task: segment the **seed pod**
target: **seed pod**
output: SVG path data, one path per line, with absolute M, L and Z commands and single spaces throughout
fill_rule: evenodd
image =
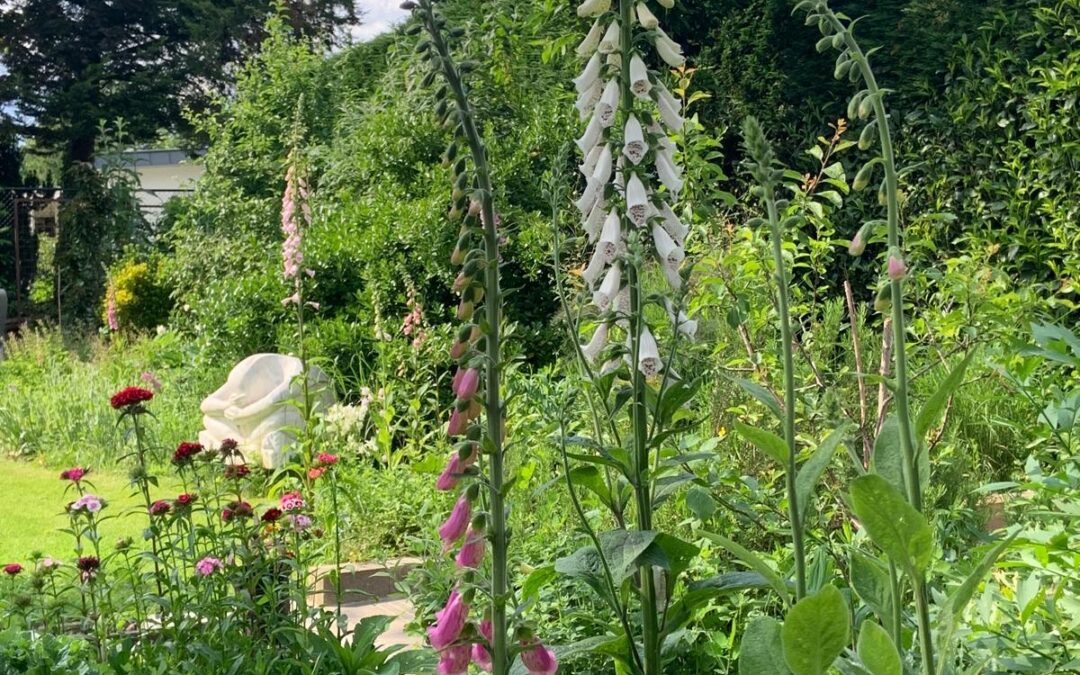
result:
M 860 134 L 858 144 L 859 150 L 867 150 L 871 148 L 876 138 L 876 126 L 877 120 L 871 120 L 863 129 Z
M 869 162 L 862 167 L 856 175 L 852 186 L 855 191 L 861 191 L 867 187 L 873 175 L 874 168 L 878 161 L 878 158 Z

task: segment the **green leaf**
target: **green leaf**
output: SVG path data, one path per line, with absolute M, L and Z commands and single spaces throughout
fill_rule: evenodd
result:
M 816 594 L 803 598 L 787 614 L 781 632 L 785 661 L 794 675 L 825 675 L 848 643 L 850 632 L 848 607 L 840 591 L 831 585 L 827 585 Z
M 656 539 L 657 533 L 653 531 L 625 530 L 615 530 L 599 534 L 601 546 L 616 584 L 620 584 L 635 573 L 641 557 Z
M 738 675 L 790 675 L 791 672 L 784 661 L 780 622 L 770 617 L 762 616 L 754 619 L 747 627 L 741 641 L 738 664 Z
M 902 664 L 897 649 L 887 631 L 875 622 L 867 620 L 862 623 L 857 644 L 857 653 L 864 667 L 873 675 L 902 675 Z
M 883 424 L 880 432 L 875 440 L 871 466 L 873 473 L 880 475 L 901 492 L 905 494 L 906 490 L 904 476 L 904 459 L 900 436 L 900 429 L 898 420 L 895 415 L 889 415 Z M 930 471 L 928 453 L 920 452 L 917 460 L 919 472 L 920 484 L 924 486 L 928 484 Z
M 669 608 L 661 634 L 666 635 L 682 628 L 694 617 L 695 610 L 704 603 L 722 594 L 768 586 L 768 581 L 758 573 L 747 571 L 736 571 L 722 574 L 690 583 L 687 588 Z
M 858 595 L 873 611 L 881 622 L 891 631 L 893 622 L 891 586 L 888 569 L 879 560 L 857 550 L 853 550 L 850 560 L 850 576 L 851 584 Z
M 700 521 L 706 521 L 714 514 L 717 509 L 717 505 L 709 491 L 696 485 L 689 488 L 685 498 L 687 507 Z
M 657 533 L 653 542 L 641 555 L 638 562 L 641 565 L 650 565 L 666 570 L 674 580 L 685 571 L 691 562 L 701 551 L 698 547 L 666 533 Z
M 587 489 L 596 495 L 606 507 L 613 508 L 611 494 L 608 485 L 600 471 L 594 464 L 574 467 L 570 472 L 569 476 L 571 483 Z
M 547 565 L 534 569 L 527 577 L 521 587 L 522 599 L 526 601 L 533 599 L 538 598 L 541 589 L 547 585 L 556 578 L 557 574 L 554 565 Z
M 730 380 L 734 382 L 749 394 L 764 405 L 774 414 L 777 419 L 783 419 L 783 414 L 779 402 L 774 395 L 762 386 L 752 381 L 736 377 L 729 377 Z
M 778 593 L 785 603 L 789 603 L 789 595 L 787 585 L 780 577 L 761 557 L 730 539 L 718 534 L 707 532 L 702 532 L 702 536 L 717 544 L 766 579 L 771 587 Z
M 829 465 L 836 450 L 840 446 L 849 425 L 843 425 L 835 430 L 818 445 L 811 457 L 798 471 L 796 479 L 796 490 L 798 509 L 804 523 L 812 494 L 821 477 Z
M 964 358 L 949 374 L 937 390 L 926 402 L 920 410 L 915 421 L 916 437 L 922 439 L 929 430 L 940 418 L 949 399 L 963 381 L 964 375 L 975 353 L 973 349 Z
M 925 518 L 909 504 L 901 493 L 882 477 L 874 474 L 868 474 L 857 478 L 851 483 L 850 492 L 852 510 L 870 537 L 885 553 L 913 579 L 921 579 L 929 565 L 933 554 L 932 531 Z
M 787 444 L 784 440 L 772 432 L 752 427 L 736 421 L 734 426 L 737 433 L 760 450 L 778 462 L 782 468 L 787 466 L 789 451 Z

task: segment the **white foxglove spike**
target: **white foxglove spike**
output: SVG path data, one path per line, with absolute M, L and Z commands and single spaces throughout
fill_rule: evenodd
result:
M 602 130 L 599 120 L 594 116 L 590 121 L 581 137 L 575 141 L 577 145 L 583 154 L 587 154 L 596 145 L 600 138 Z
M 648 214 L 649 204 L 647 193 L 644 185 L 635 173 L 631 175 L 627 182 L 625 193 L 628 213 L 629 217 L 633 223 L 639 226 L 643 226 L 646 222 Z
M 613 160 L 611 148 L 610 144 L 604 143 L 600 154 L 597 160 L 591 177 L 603 185 L 605 185 L 610 182 L 613 168 Z
M 638 2 L 635 8 L 638 21 L 643 28 L 647 30 L 653 30 L 658 28 L 658 19 L 649 9 L 645 2 Z
M 601 98 L 602 90 L 601 80 L 597 79 L 590 88 L 579 94 L 575 103 L 575 107 L 579 112 L 579 118 L 583 121 L 588 118 Z
M 593 303 L 599 310 L 603 312 L 608 310 L 621 288 L 621 267 L 619 263 L 615 263 L 609 268 L 599 289 L 593 294 Z
M 621 43 L 621 29 L 618 21 L 613 21 L 608 27 L 602 39 L 599 43 L 597 49 L 600 54 L 610 54 L 619 51 Z
M 611 7 L 611 0 L 584 0 L 577 8 L 577 15 L 582 18 L 596 16 L 608 11 Z
M 661 181 L 672 193 L 676 195 L 680 192 L 683 185 L 683 181 L 681 177 L 681 172 L 668 158 L 664 153 L 657 153 L 655 165 L 657 170 L 658 175 Z
M 590 178 L 589 178 L 581 196 L 575 203 L 582 216 L 586 216 L 590 212 L 597 200 L 604 186 Z
M 591 339 L 582 349 L 584 356 L 589 363 L 594 363 L 597 358 L 607 345 L 609 328 L 607 323 L 600 323 L 597 327 Z
M 631 89 L 635 96 L 641 99 L 646 98 L 652 86 L 649 80 L 647 68 L 641 58 L 635 54 L 631 59 L 630 64 L 630 75 Z
M 682 289 L 682 278 L 679 272 L 678 267 L 667 264 L 661 264 L 661 270 L 671 289 L 676 292 Z
M 573 80 L 576 90 L 579 94 L 589 89 L 599 78 L 601 71 L 601 58 L 599 53 L 594 53 L 587 63 L 581 74 Z
M 589 243 L 595 243 L 600 233 L 601 227 L 605 219 L 606 207 L 605 200 L 599 199 L 594 205 L 589 214 L 583 222 L 583 227 L 588 237 Z
M 601 19 L 597 18 L 594 22 L 590 30 L 582 41 L 576 48 L 576 54 L 583 58 L 593 53 L 596 49 L 604 33 L 604 28 Z
M 678 68 L 685 65 L 685 58 L 682 53 L 682 49 L 680 45 L 669 37 L 662 29 L 657 28 L 658 33 L 654 45 L 658 54 L 667 64 L 673 68 Z
M 680 246 L 684 245 L 689 229 L 680 219 L 667 203 L 661 202 L 660 215 L 663 217 L 662 224 L 664 228 L 676 243 Z
M 601 143 L 593 146 L 591 150 L 586 154 L 582 164 L 579 169 L 582 174 L 587 177 L 591 177 L 595 168 L 597 160 L 598 160 L 603 149 Z
M 638 368 L 647 379 L 656 376 L 664 365 L 659 355 L 657 344 L 655 340 L 647 326 L 643 326 L 641 332 L 638 348 Z
M 603 224 L 597 249 L 602 251 L 606 261 L 609 262 L 613 261 L 620 252 L 623 245 L 621 227 L 621 220 L 614 209 L 608 215 Z
M 678 132 L 683 128 L 684 121 L 679 111 L 679 105 L 670 103 L 666 97 L 660 96 L 658 102 L 658 106 L 663 122 L 670 130 Z
M 624 128 L 624 140 L 623 153 L 635 166 L 641 162 L 648 150 L 648 146 L 645 140 L 642 127 L 635 115 L 631 114 L 628 118 Z
M 670 320 L 677 331 L 689 340 L 695 339 L 699 321 L 690 319 L 684 311 L 680 310 L 676 313 L 674 303 L 669 299 L 665 299 L 665 306 Z
M 602 127 L 607 128 L 613 124 L 618 106 L 620 95 L 620 90 L 619 83 L 617 78 L 613 78 L 605 84 L 599 100 L 594 109 L 594 113 L 599 120 Z
M 677 267 L 681 261 L 685 258 L 685 252 L 673 240 L 664 228 L 658 224 L 652 225 L 652 234 L 658 257 L 662 264 Z
M 582 272 L 582 277 L 590 289 L 594 288 L 596 284 L 607 264 L 607 261 L 598 246 L 594 252 L 588 265 Z

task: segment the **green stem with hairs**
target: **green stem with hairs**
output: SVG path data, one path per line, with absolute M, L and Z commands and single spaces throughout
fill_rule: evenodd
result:
M 508 562 L 508 538 L 506 516 L 503 435 L 503 408 L 501 398 L 501 298 L 498 233 L 496 229 L 492 187 L 486 153 L 459 69 L 452 60 L 449 48 L 439 28 L 431 2 L 421 5 L 432 45 L 441 60 L 440 68 L 456 104 L 461 133 L 468 145 L 475 168 L 477 193 L 481 206 L 485 260 L 484 274 L 486 359 L 485 396 L 487 432 L 487 450 L 490 456 L 487 476 L 490 508 L 490 538 L 492 546 L 491 607 L 492 638 L 492 663 L 494 675 L 508 675 L 511 663 L 510 645 L 507 636 L 507 607 L 509 599 Z

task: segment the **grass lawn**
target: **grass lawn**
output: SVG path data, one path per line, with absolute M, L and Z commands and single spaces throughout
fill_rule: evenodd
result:
M 68 526 L 68 519 L 64 511 L 65 504 L 78 497 L 73 491 L 64 495 L 68 483 L 58 478 L 59 470 L 44 468 L 32 463 L 0 459 L 0 537 L 0 565 L 10 562 L 26 563 L 30 552 L 37 551 L 63 560 L 73 556 L 71 536 L 59 530 Z M 94 488 L 87 490 L 105 499 L 109 504 L 102 514 L 110 517 L 101 524 L 103 550 L 110 550 L 117 539 L 128 535 L 140 541 L 146 521 L 143 512 L 121 513 L 129 508 L 143 503 L 141 496 L 133 495 L 127 476 L 119 471 L 95 471 L 88 477 Z M 152 495 L 170 498 L 181 492 L 178 485 L 161 476 L 160 486 Z

